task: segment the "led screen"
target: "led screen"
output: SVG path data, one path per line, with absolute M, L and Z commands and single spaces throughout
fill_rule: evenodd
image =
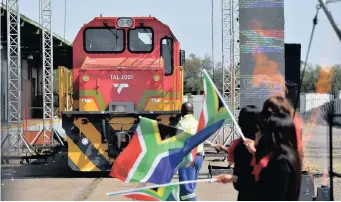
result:
M 284 0 L 239 0 L 240 54 L 240 89 L 241 107 L 251 104 L 255 105 L 261 108 L 265 100 L 270 96 L 277 93 L 284 93 L 285 87 L 285 81 L 284 76 L 285 72 L 284 59 Z

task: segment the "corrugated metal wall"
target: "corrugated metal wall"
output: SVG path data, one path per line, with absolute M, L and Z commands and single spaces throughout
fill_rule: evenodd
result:
M 333 100 L 333 96 L 328 94 L 320 94 L 311 93 L 307 94 L 301 94 L 300 100 L 301 102 L 300 108 L 300 112 L 305 118 L 307 121 L 313 109 L 321 108 L 320 109 L 322 114 L 323 114 L 327 111 L 326 106 Z M 187 96 L 188 95 L 184 96 L 184 102 L 190 101 L 189 102 L 193 103 L 194 107 L 194 115 L 197 120 L 199 120 L 200 114 L 202 109 L 202 105 L 203 95 L 197 95 Z M 341 99 L 334 99 L 334 105 L 335 109 L 334 113 L 341 114 Z M 333 119 L 336 124 L 341 126 L 341 117 L 340 117 Z M 320 121 L 317 121 L 316 124 L 320 124 Z M 320 119 L 323 119 L 322 115 L 321 115 Z
M 303 113 L 307 112 L 313 109 L 321 106 L 329 102 L 333 99 L 333 95 L 327 94 L 311 93 L 307 93 L 305 94 L 301 94 L 300 97 L 300 112 Z
M 8 78 L 7 57 L 7 50 L 4 46 L 1 52 L 2 56 L 1 60 L 2 64 L 1 69 L 1 75 L 0 82 L 1 80 L 0 91 L 0 105 L 1 121 L 6 121 L 8 117 L 7 118 L 8 104 L 8 91 L 7 93 L 8 87 Z M 21 64 L 22 70 L 21 68 L 22 78 L 21 95 L 22 119 L 24 116 L 24 110 L 32 106 L 32 83 L 30 79 L 29 81 L 29 74 L 28 70 L 29 70 L 28 62 L 26 59 L 22 59 Z M 41 84 L 37 84 L 41 86 L 43 85 Z M 42 75 L 42 71 L 40 71 L 41 73 L 40 74 Z
M 7 83 L 9 83 L 5 81 L 9 80 L 7 78 L 7 59 L 6 54 L 4 46 L 1 52 L 1 59 L 2 67 L 0 71 L 1 71 L 1 76 L 0 81 L 1 79 L 0 92 L 0 98 L 1 96 L 0 104 L 1 108 L 0 106 L 1 119 L 0 121 L 4 121 L 7 120 L 7 109 L 8 105 L 7 98 Z
M 333 100 L 335 101 L 334 108 L 335 114 L 341 114 L 341 98 Z M 337 117 L 335 118 L 334 119 L 334 123 L 338 125 L 339 126 L 341 126 L 341 117 Z

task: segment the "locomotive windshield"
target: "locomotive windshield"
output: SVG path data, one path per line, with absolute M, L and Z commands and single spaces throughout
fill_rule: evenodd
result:
M 129 40 L 129 45 L 128 47 L 130 52 L 135 53 L 147 53 L 152 51 L 153 49 L 153 30 L 150 28 L 135 28 L 137 29 L 133 29 L 129 30 L 128 36 Z
M 124 50 L 124 30 L 118 30 L 111 28 L 90 28 L 85 30 L 84 37 L 84 45 L 85 51 L 90 53 L 93 52 L 108 52 L 106 53 L 115 52 L 123 52 Z

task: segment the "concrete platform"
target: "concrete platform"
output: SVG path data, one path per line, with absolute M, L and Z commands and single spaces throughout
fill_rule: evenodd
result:
M 1 191 L 1 200 L 36 200 L 43 201 L 66 200 L 97 200 L 104 201 L 131 200 L 120 196 L 114 197 L 105 196 L 107 192 L 118 191 L 137 187 L 137 185 L 127 184 L 108 177 L 108 173 L 100 174 L 88 173 L 79 173 L 70 171 L 67 165 L 67 159 L 65 154 L 59 154 L 54 162 L 50 162 L 46 164 L 25 164 L 21 165 L 17 162 L 11 161 L 11 165 L 1 165 L 2 175 L 7 174 L 2 182 Z M 327 128 L 323 126 L 319 126 L 307 125 L 306 130 L 309 130 L 304 137 L 305 155 L 305 168 L 310 167 L 310 171 L 320 173 L 328 169 L 328 159 Z M 215 201 L 234 201 L 237 197 L 237 193 L 234 189 L 232 184 L 225 185 L 216 183 L 202 183 L 197 185 L 196 193 L 200 201 L 206 200 Z M 336 172 L 341 172 L 341 157 L 340 153 L 341 137 L 341 129 L 334 129 L 334 168 Z M 334 193 L 335 200 L 341 200 L 341 179 L 334 179 Z M 208 173 L 207 167 L 209 162 L 205 162 L 200 174 L 200 178 L 208 178 Z M 324 180 L 320 177 L 315 177 L 315 185 L 320 187 Z M 211 162 L 212 165 L 222 166 L 226 166 L 226 162 Z M 13 172 L 13 180 L 11 180 L 11 169 Z M 174 181 L 178 180 L 176 175 Z
M 66 154 L 60 154 L 54 162 L 38 164 L 38 161 L 33 164 L 18 164 L 18 162 L 13 162 L 9 165 L 2 165 L 2 174 L 7 174 L 2 181 L 1 192 L 1 200 L 36 200 L 40 201 L 71 200 L 78 200 L 121 201 L 131 201 L 131 199 L 119 196 L 112 197 L 106 196 L 107 192 L 117 191 L 134 188 L 138 186 L 137 184 L 128 184 L 109 177 L 107 173 L 100 174 L 94 173 L 77 173 L 70 170 L 67 166 L 67 161 Z M 236 200 L 237 193 L 231 184 L 226 185 L 215 183 L 201 183 L 197 185 L 197 194 L 198 200 L 211 200 L 215 201 L 228 200 Z M 199 178 L 208 178 L 207 161 L 201 170 Z M 226 162 L 214 162 L 215 165 L 226 165 Z M 178 181 L 178 176 L 175 176 L 173 181 Z M 98 183 L 94 185 L 94 181 L 100 179 Z M 11 174 L 13 168 L 13 181 Z

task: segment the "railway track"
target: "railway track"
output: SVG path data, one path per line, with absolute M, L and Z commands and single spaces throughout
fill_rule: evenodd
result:
M 92 193 L 97 187 L 99 184 L 103 179 L 102 176 L 101 178 L 97 178 L 95 179 L 84 189 L 75 197 L 73 201 L 85 201 Z
M 87 200 L 88 197 L 91 196 L 91 195 L 95 189 L 96 189 L 103 179 L 103 177 L 99 177 L 101 178 L 96 178 L 90 182 L 88 186 L 81 191 L 73 200 L 74 201 L 83 201 Z M 148 185 L 147 183 L 138 183 L 136 187 L 137 188 L 144 187 Z M 134 199 L 133 201 L 135 201 Z

